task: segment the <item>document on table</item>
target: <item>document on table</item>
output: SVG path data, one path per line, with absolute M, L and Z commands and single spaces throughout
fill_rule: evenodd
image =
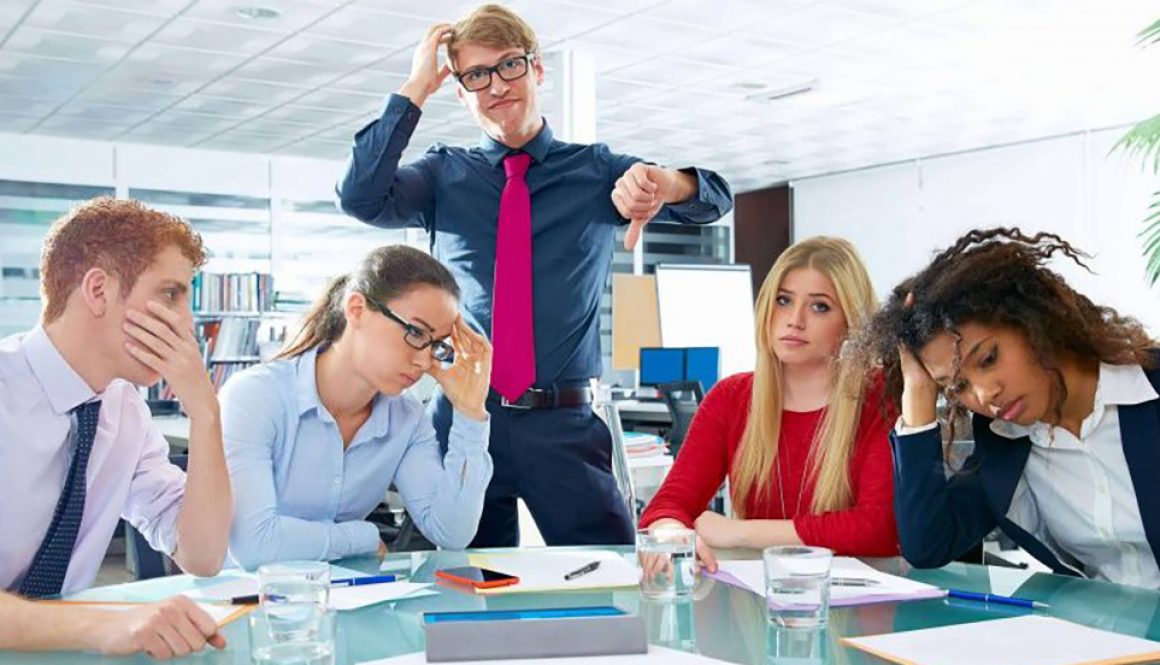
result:
M 644 654 L 533 659 L 523 659 L 516 661 L 519 665 L 651 665 L 662 662 L 666 665 L 702 665 L 717 664 L 727 662 L 696 654 L 673 650 L 657 646 L 650 645 L 648 653 Z M 425 652 L 420 652 L 396 657 L 365 662 L 360 665 L 424 665 L 428 663 Z M 499 661 L 458 661 L 456 665 L 494 665 Z
M 1160 658 L 1160 643 L 1092 628 L 1047 616 L 1029 615 L 1020 617 L 992 620 L 882 635 L 842 639 L 843 644 L 865 651 L 888 661 L 908 665 L 976 665 L 981 662 L 990 665 L 1122 665 L 1153 662 Z
M 250 611 L 252 607 L 225 605 L 200 602 L 196 604 L 210 616 L 216 622 L 219 627 L 225 625 Z M 127 611 L 147 606 L 147 603 L 125 602 L 115 602 L 54 600 L 42 602 L 76 605 L 82 605 L 90 609 L 95 609 L 105 611 Z
M 830 604 L 835 607 L 939 597 L 945 595 L 944 591 L 936 587 L 879 571 L 853 557 L 834 557 L 831 572 L 832 577 L 864 579 L 874 583 L 864 586 L 852 586 L 830 585 Z M 723 582 L 744 588 L 761 595 L 765 593 L 764 563 L 760 560 L 732 561 L 719 561 L 719 571 L 708 575 Z
M 490 589 L 477 589 L 476 593 L 484 595 L 498 595 L 527 592 L 545 592 L 630 587 L 639 585 L 640 575 L 636 565 L 615 552 L 602 550 L 579 552 L 527 551 L 522 552 L 489 554 L 469 554 L 469 564 L 516 576 L 520 580 L 518 584 Z M 599 561 L 600 565 L 596 570 L 569 580 L 564 579 L 565 574 L 579 569 L 594 561 Z
M 431 595 L 435 593 L 427 588 L 432 585 L 427 583 L 391 582 L 385 583 L 331 588 L 329 607 L 338 611 L 352 610 L 379 603 Z M 257 594 L 259 590 L 257 575 L 250 573 L 240 573 L 236 575 L 224 577 L 219 581 L 199 585 L 196 589 L 183 593 L 197 601 L 229 602 L 232 598 Z M 360 577 L 363 573 L 349 574 L 354 571 L 342 571 L 343 577 Z

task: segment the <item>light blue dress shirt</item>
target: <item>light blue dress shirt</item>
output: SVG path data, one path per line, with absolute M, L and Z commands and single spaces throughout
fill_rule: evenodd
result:
M 345 450 L 337 423 L 319 400 L 315 375 L 317 348 L 296 357 L 256 366 L 234 376 L 222 390 L 221 402 L 225 451 L 234 490 L 235 516 L 230 539 L 230 556 L 235 564 L 250 569 L 269 561 L 296 560 L 328 560 L 378 551 L 380 531 L 364 518 L 384 499 L 393 482 L 420 531 L 437 546 L 450 549 L 466 548 L 476 532 L 493 466 L 487 449 L 490 421 L 479 422 L 455 412 L 446 456 L 441 455 L 434 428 L 421 403 L 411 395 L 375 395 L 370 416 Z

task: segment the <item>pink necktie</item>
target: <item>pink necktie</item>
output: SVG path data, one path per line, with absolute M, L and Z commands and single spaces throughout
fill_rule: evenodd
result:
M 501 196 L 497 240 L 492 319 L 493 366 L 491 384 L 499 394 L 514 402 L 535 382 L 535 352 L 532 310 L 532 247 L 530 195 L 525 178 L 531 159 L 527 153 L 515 153 L 504 158 L 504 168 L 507 180 Z

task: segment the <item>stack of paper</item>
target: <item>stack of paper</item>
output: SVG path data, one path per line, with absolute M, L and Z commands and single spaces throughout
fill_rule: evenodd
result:
M 882 602 L 912 600 L 945 596 L 944 591 L 936 587 L 879 571 L 856 559 L 847 557 L 834 557 L 831 578 L 866 580 L 869 584 L 865 586 L 847 586 L 832 584 L 830 591 L 830 605 L 838 607 Z M 764 563 L 759 560 L 744 561 L 720 561 L 718 571 L 709 575 L 721 581 L 763 595 L 765 591 Z
M 481 567 L 516 576 L 520 579 L 518 584 L 490 589 L 477 589 L 476 594 L 495 595 L 528 592 L 566 591 L 571 590 L 630 587 L 639 585 L 640 576 L 635 564 L 612 551 L 597 550 L 581 552 L 558 552 L 529 550 L 523 552 L 488 554 L 469 554 L 470 565 Z M 579 569 L 594 561 L 600 561 L 600 566 L 596 570 L 570 580 L 563 579 L 566 574 Z
M 842 639 L 843 644 L 863 650 L 889 661 L 911 665 L 1045 665 L 1118 665 L 1155 662 L 1160 658 L 1160 643 L 1091 628 L 1050 617 L 1031 615 L 874 636 Z
M 644 433 L 627 432 L 623 435 L 626 452 L 629 458 L 638 458 L 663 456 L 668 454 L 668 449 L 663 440 L 658 436 Z

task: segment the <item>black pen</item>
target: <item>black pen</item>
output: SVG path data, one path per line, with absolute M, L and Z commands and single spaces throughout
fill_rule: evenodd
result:
M 564 577 L 565 581 L 570 581 L 576 578 L 596 570 L 600 565 L 600 561 L 593 561 L 578 569 L 568 573 Z

